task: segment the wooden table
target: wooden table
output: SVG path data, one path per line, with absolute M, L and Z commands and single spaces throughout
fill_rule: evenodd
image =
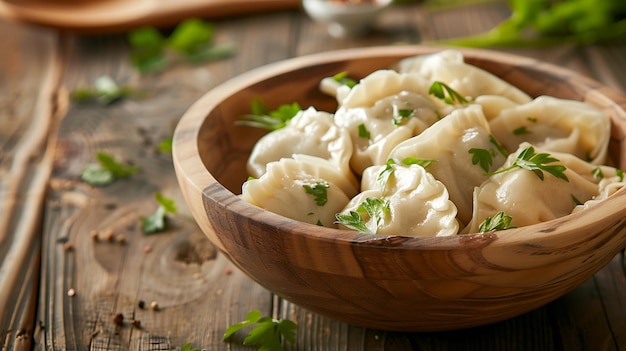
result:
M 242 334 L 229 343 L 221 341 L 226 326 L 244 319 L 247 312 L 258 308 L 265 315 L 290 319 L 299 324 L 296 345 L 285 345 L 288 350 L 626 350 L 626 262 L 623 253 L 583 285 L 547 306 L 501 323 L 466 330 L 432 333 L 399 333 L 365 329 L 337 322 L 307 311 L 277 297 L 245 276 L 209 243 L 188 214 L 174 175 L 171 156 L 155 149 L 160 142 L 170 136 L 180 116 L 203 93 L 231 77 L 268 63 L 311 53 L 352 47 L 422 42 L 487 30 L 509 15 L 507 6 L 498 3 L 434 12 L 421 5 L 392 8 L 383 14 L 374 33 L 359 39 L 331 39 L 323 26 L 312 22 L 298 9 L 214 20 L 218 43 L 235 43 L 238 52 L 232 58 L 195 65 L 179 63 L 158 74 L 138 74 L 129 61 L 129 48 L 123 33 L 86 36 L 0 19 L 0 148 L 0 350 L 86 350 L 168 350 L 190 343 L 208 350 L 249 350 L 241 344 Z M 626 45 L 597 47 L 561 46 L 543 49 L 506 49 L 515 54 L 530 56 L 565 66 L 603 82 L 616 89 L 626 90 Z M 67 93 L 92 84 L 97 77 L 106 75 L 146 93 L 141 99 L 127 99 L 113 105 L 79 104 L 68 100 Z M 105 187 L 93 187 L 79 180 L 84 166 L 95 161 L 97 151 L 110 153 L 139 167 L 139 173 Z M 139 217 L 152 215 L 157 205 L 153 195 L 157 192 L 176 200 L 180 213 L 170 218 L 168 231 L 147 236 L 140 231 Z M 120 313 L 124 315 L 123 325 L 115 325 L 114 316 Z M 157 312 L 149 307 L 152 301 L 159 303 Z M 132 320 L 140 321 L 140 327 L 133 327 Z

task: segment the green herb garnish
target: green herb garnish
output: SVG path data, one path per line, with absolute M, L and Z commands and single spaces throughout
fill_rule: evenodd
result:
M 492 175 L 501 173 L 517 168 L 525 169 L 534 172 L 542 181 L 544 178 L 544 171 L 551 174 L 557 178 L 569 181 L 568 177 L 564 173 L 566 167 L 562 165 L 547 165 L 548 163 L 559 162 L 559 160 L 546 153 L 535 153 L 534 147 L 530 146 L 520 152 L 513 164 L 511 166 L 495 171 L 486 175 Z
M 329 184 L 325 182 L 318 182 L 313 186 L 307 185 L 303 185 L 305 192 L 314 196 L 316 205 L 319 206 L 323 206 L 327 203 L 328 199 L 327 194 L 327 189 L 329 188 Z
M 573 194 L 571 194 L 571 197 L 575 205 L 575 206 L 582 205 L 584 204 Z
M 332 78 L 335 81 L 343 85 L 345 85 L 349 87 L 349 88 L 353 88 L 357 83 L 356 81 L 348 77 L 348 73 L 349 72 L 346 71 L 335 74 Z
M 594 178 L 599 179 L 603 179 L 604 177 L 604 175 L 600 167 L 594 167 L 591 172 L 594 177 Z
M 415 115 L 415 110 L 413 109 L 400 109 L 398 110 L 397 111 L 397 116 L 394 116 L 393 121 L 394 125 L 398 126 L 401 125 L 404 120 L 409 119 Z
M 451 105 L 460 104 L 466 104 L 470 102 L 464 97 L 457 92 L 446 84 L 439 81 L 434 81 L 430 87 L 428 93 L 435 96 L 443 101 L 447 104 Z
M 490 150 L 478 148 L 472 148 L 467 151 L 472 155 L 472 164 L 474 165 L 479 164 L 482 169 L 483 169 L 485 173 L 488 173 L 493 163 L 494 151 Z
M 91 185 L 100 186 L 108 185 L 117 179 L 125 178 L 137 172 L 138 168 L 135 166 L 125 165 L 115 160 L 114 157 L 109 154 L 103 152 L 99 152 L 96 154 L 97 164 L 91 164 L 86 166 L 81 176 L 81 179 Z
M 622 181 L 624 180 L 624 171 L 620 169 L 616 169 L 616 176 L 618 176 L 621 182 Z
M 173 137 L 169 137 L 164 139 L 158 144 L 157 149 L 159 151 L 163 153 L 166 153 L 171 154 L 173 149 Z
M 488 217 L 480 224 L 478 229 L 480 233 L 491 232 L 491 231 L 511 229 L 516 227 L 511 226 L 512 217 L 508 216 L 503 212 L 501 211 L 496 213 L 493 217 Z
M 180 351 L 204 351 L 204 349 L 198 348 L 192 348 L 192 344 L 190 343 L 188 343 L 184 345 L 180 348 Z
M 230 337 L 238 331 L 246 327 L 256 324 L 258 325 L 250 330 L 247 336 L 243 341 L 243 345 L 248 346 L 259 346 L 259 351 L 280 351 L 284 350 L 282 343 L 283 339 L 295 344 L 295 332 L 297 328 L 297 324 L 287 319 L 279 320 L 268 317 L 262 317 L 259 310 L 250 311 L 246 316 L 246 320 L 236 323 L 228 327 L 225 332 L 223 337 L 223 341 L 227 341 Z
M 365 124 L 362 123 L 357 126 L 358 130 L 358 136 L 369 140 L 371 136 L 365 125 Z
M 389 159 L 386 163 L 386 167 L 380 172 L 377 178 L 377 180 L 381 187 L 381 193 L 384 195 L 387 183 L 390 177 L 394 174 L 394 170 L 393 165 L 396 164 L 394 160 L 393 159 Z
M 177 212 L 176 206 L 173 200 L 169 198 L 165 197 L 160 193 L 156 193 L 155 198 L 159 205 L 156 210 L 151 216 L 147 217 L 141 217 L 141 229 L 144 234 L 149 234 L 163 231 L 165 229 L 166 219 L 166 214 L 171 213 L 173 214 Z
M 385 200 L 373 197 L 368 197 L 357 209 L 356 211 L 351 211 L 347 214 L 338 213 L 336 216 L 338 223 L 342 224 L 351 229 L 366 233 L 375 234 L 382 222 L 389 213 L 390 215 L 390 203 Z M 375 223 L 375 228 L 370 229 L 363 220 L 361 214 L 366 215 Z
M 413 157 L 408 157 L 406 158 L 405 158 L 401 161 L 403 165 L 408 166 L 413 165 L 411 164 L 416 164 L 424 168 L 426 168 L 431 164 L 437 160 L 427 159 L 420 159 Z
M 593 44 L 622 43 L 626 41 L 626 3 L 621 0 L 607 0 L 603 1 L 587 0 L 535 0 L 531 1 L 523 0 L 508 0 L 511 11 L 510 17 L 486 33 L 443 41 L 441 44 L 480 47 L 490 46 L 507 47 L 525 46 L 542 47 L 555 45 L 570 44 L 586 45 Z
M 128 86 L 118 86 L 116 82 L 109 76 L 101 76 L 96 79 L 92 88 L 81 88 L 77 89 L 70 94 L 72 100 L 80 102 L 95 101 L 103 105 L 108 105 L 121 99 L 129 96 L 136 95 L 136 92 Z
M 531 133 L 526 126 L 522 126 L 513 130 L 513 134 L 516 135 L 522 135 L 529 134 Z
M 230 45 L 217 46 L 213 44 L 214 31 L 214 25 L 203 20 L 192 18 L 179 23 L 174 29 L 170 36 L 166 38 L 155 28 L 149 26 L 128 32 L 128 40 L 132 48 L 131 59 L 134 66 L 141 72 L 153 71 L 165 68 L 167 64 L 166 51 L 172 51 L 178 54 L 190 62 L 194 63 L 228 57 L 234 53 L 234 47 Z
M 256 98 L 251 101 L 250 109 L 251 113 L 243 116 L 240 120 L 236 121 L 235 124 L 271 130 L 277 130 L 286 126 L 292 118 L 296 116 L 301 110 L 300 105 L 296 102 L 289 104 L 280 105 L 276 110 L 270 110 L 269 108 L 261 98 Z

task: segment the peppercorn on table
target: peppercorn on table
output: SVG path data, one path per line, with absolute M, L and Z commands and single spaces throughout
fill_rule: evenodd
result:
M 166 56 L 150 61 L 134 52 L 126 32 L 82 34 L 80 28 L 71 31 L 7 17 L 0 19 L 4 39 L 0 43 L 0 176 L 0 350 L 162 350 L 199 348 L 209 350 L 247 350 L 256 348 L 242 345 L 246 332 L 242 330 L 223 341 L 228 327 L 243 320 L 264 316 L 297 324 L 294 342 L 282 341 L 286 350 L 626 350 L 626 262 L 623 251 L 591 279 L 563 297 L 527 314 L 494 324 L 462 330 L 426 333 L 389 332 L 352 326 L 317 315 L 284 300 L 252 281 L 213 246 L 199 229 L 186 206 L 175 178 L 169 142 L 177 122 L 193 102 L 214 86 L 248 70 L 291 57 L 345 48 L 428 42 L 487 31 L 511 15 L 507 3 L 497 2 L 437 9 L 422 3 L 394 5 L 383 11 L 372 31 L 363 37 L 331 38 L 324 25 L 310 20 L 299 6 L 286 6 L 268 11 L 208 18 L 213 25 L 213 59 L 190 62 L 170 47 L 161 47 Z M 558 45 L 493 49 L 538 59 L 566 67 L 597 80 L 616 90 L 626 91 L 626 43 L 606 45 Z M 103 172 L 103 164 L 112 164 L 115 171 Z M 163 35 L 174 36 L 175 31 L 163 27 Z M 149 71 L 151 64 L 160 66 L 160 71 Z

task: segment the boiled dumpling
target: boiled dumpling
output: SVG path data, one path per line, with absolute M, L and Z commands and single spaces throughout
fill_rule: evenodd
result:
M 506 169 L 511 166 L 522 152 L 527 152 L 529 147 L 533 147 L 535 154 L 545 153 L 558 161 L 544 164 L 550 166 L 561 166 L 565 167 L 562 173 L 567 179 L 555 176 L 545 171 L 539 171 L 544 175 L 542 180 L 536 172 L 518 167 L 514 167 L 508 170 L 493 175 L 476 189 L 474 195 L 474 212 L 471 224 L 467 228 L 467 232 L 477 232 L 479 226 L 486 218 L 492 217 L 501 211 L 512 218 L 511 225 L 517 227 L 530 225 L 550 220 L 570 214 L 575 207 L 593 198 L 599 194 L 599 179 L 593 174 L 596 166 L 569 154 L 563 153 L 551 152 L 535 147 L 527 143 L 522 143 L 516 152 L 510 155 L 501 169 Z
M 502 110 L 498 116 L 490 121 L 492 132 L 497 139 L 511 152 L 516 149 L 519 144 L 524 141 L 551 151 L 570 153 L 596 164 L 601 164 L 605 162 L 610 138 L 610 121 L 608 116 L 590 105 L 579 101 L 567 100 L 546 96 L 540 96 L 529 103 Z
M 273 131 L 262 137 L 255 145 L 248 160 L 247 167 L 250 176 L 257 178 L 266 172 L 266 165 L 270 162 L 290 157 L 294 154 L 305 154 L 320 157 L 330 161 L 347 174 L 351 172 L 349 162 L 353 149 L 351 138 L 346 130 L 337 126 L 331 114 L 323 111 L 318 111 L 311 107 L 298 113 L 284 128 Z
M 456 217 L 456 207 L 449 199 L 446 187 L 420 166 L 415 164 L 407 167 L 396 164 L 390 164 L 386 166 L 371 166 L 367 172 L 379 174 L 387 168 L 392 171 L 387 174 L 384 188 L 377 186 L 363 191 L 349 201 L 348 206 L 336 217 L 340 220 L 340 228 L 349 228 L 375 234 L 391 235 L 426 236 L 446 236 L 458 234 L 459 226 Z M 347 226 L 341 221 L 342 215 L 352 220 L 359 215 L 363 227 Z
M 336 228 L 335 219 L 335 214 L 341 211 L 358 190 L 358 185 L 353 180 L 346 178 L 345 174 L 329 161 L 318 157 L 302 155 L 297 155 L 292 158 L 284 158 L 278 161 L 268 163 L 266 172 L 259 178 L 246 181 L 242 188 L 241 198 L 249 203 L 286 217 L 304 222 Z
M 511 84 L 492 74 L 476 66 L 465 63 L 463 55 L 459 50 L 449 49 L 434 54 L 417 56 L 402 60 L 398 65 L 398 69 L 400 73 L 416 73 L 422 76 L 431 83 L 436 81 L 443 82 L 462 95 L 466 97 L 475 98 L 481 95 L 497 95 L 505 97 L 517 103 L 524 103 L 528 102 L 532 99 L 525 93 Z
M 424 89 L 421 79 L 413 79 L 406 75 L 402 76 L 392 71 L 378 71 L 364 79 L 354 87 L 342 105 L 336 112 L 334 118 L 337 125 L 347 130 L 350 135 L 354 149 L 350 162 L 350 166 L 355 173 L 361 174 L 364 169 L 372 165 L 384 164 L 388 157 L 389 153 L 397 144 L 418 134 L 438 120 L 438 114 L 435 106 L 430 99 L 417 90 Z
M 598 194 L 591 199 L 583 203 L 576 206 L 572 212 L 573 213 L 580 211 L 595 205 L 609 197 L 626 186 L 625 176 L 623 171 L 609 166 L 599 166 L 591 170 L 595 178 L 599 178 L 601 180 L 598 184 Z
M 458 209 L 458 219 L 464 225 L 468 223 L 472 216 L 472 197 L 474 187 L 478 186 L 489 177 L 485 174 L 498 168 L 506 159 L 496 140 L 491 136 L 489 126 L 479 105 L 470 105 L 465 108 L 455 110 L 422 133 L 400 144 L 390 153 L 389 158 L 401 161 L 410 158 L 433 161 L 426 169 L 445 185 L 452 201 Z M 482 162 L 473 162 L 477 160 Z
M 473 103 L 480 105 L 487 120 L 489 121 L 493 119 L 499 115 L 503 110 L 510 108 L 519 106 L 519 104 L 503 96 L 491 95 L 481 95 L 474 99 Z

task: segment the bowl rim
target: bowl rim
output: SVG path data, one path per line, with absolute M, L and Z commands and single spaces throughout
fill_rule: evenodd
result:
M 540 223 L 496 232 L 461 234 L 441 237 L 368 234 L 349 230 L 322 227 L 291 219 L 260 208 L 248 203 L 222 185 L 205 167 L 199 152 L 198 137 L 209 111 L 231 95 L 239 90 L 280 74 L 310 66 L 370 56 L 381 57 L 407 57 L 432 53 L 448 49 L 454 49 L 473 59 L 494 61 L 494 51 L 484 49 L 418 45 L 401 45 L 397 46 L 379 46 L 336 50 L 285 59 L 247 71 L 224 82 L 208 91 L 183 114 L 174 131 L 172 155 L 178 179 L 193 187 L 194 191 L 222 204 L 229 211 L 236 213 L 245 212 L 250 220 L 287 231 L 293 234 L 352 245 L 364 244 L 381 246 L 387 249 L 427 248 L 440 249 L 460 248 L 473 241 L 480 240 L 495 241 L 491 246 L 528 245 L 528 241 L 549 243 L 563 236 L 588 231 L 580 230 L 582 224 L 590 229 L 606 220 L 618 221 L 626 219 L 623 210 L 626 206 L 626 188 L 621 189 L 602 202 L 609 206 L 592 206 L 582 211 Z M 552 75 L 566 76 L 571 84 L 579 86 L 590 93 L 597 93 L 626 112 L 626 97 L 620 92 L 571 70 L 532 58 L 497 51 L 497 57 L 503 58 L 509 63 Z M 604 211 L 606 207 L 613 208 L 613 211 Z M 621 101 L 614 101 L 616 96 Z M 180 144 L 187 144 L 184 149 Z M 625 151 L 622 145 L 621 152 Z

